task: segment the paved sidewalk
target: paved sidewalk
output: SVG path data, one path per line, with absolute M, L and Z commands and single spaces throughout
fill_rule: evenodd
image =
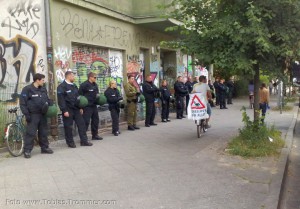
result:
M 238 128 L 242 127 L 241 106 L 248 106 L 248 100 L 244 99 L 233 100 L 234 105 L 229 106 L 228 110 L 213 109 L 212 128 L 198 140 L 194 122 L 186 119 L 176 121 L 174 114 L 170 123 L 160 123 L 155 127 L 146 128 L 140 121 L 141 130 L 131 132 L 123 129 L 121 136 L 116 137 L 109 133 L 104 134 L 104 141 L 95 141 L 93 147 L 80 147 L 77 139 L 77 149 L 68 149 L 63 140 L 50 144 L 55 153 L 51 155 L 41 155 L 38 146 L 34 150 L 31 159 L 17 158 L 6 158 L 7 154 L 1 154 L 0 163 L 0 208 L 65 208 L 146 209 L 256 209 L 265 208 L 265 200 L 270 198 L 272 179 L 278 172 L 278 159 L 269 158 L 246 160 L 239 157 L 229 155 L 224 151 L 230 138 L 238 133 Z M 274 125 L 282 131 L 285 137 L 293 119 L 293 111 L 281 114 L 271 111 L 267 115 L 267 122 Z M 249 114 L 253 115 L 253 110 L 248 110 Z
M 300 192 L 300 154 L 299 156 L 300 150 L 300 120 L 299 116 L 297 119 L 297 123 L 295 129 L 295 134 L 293 140 L 291 151 L 289 157 L 289 162 L 286 171 L 285 188 L 284 186 L 283 193 L 280 208 L 281 209 L 300 209 L 300 198 L 299 200 Z

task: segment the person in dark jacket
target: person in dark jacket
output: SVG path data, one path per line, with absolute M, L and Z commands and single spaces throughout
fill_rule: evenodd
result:
M 49 143 L 47 138 L 48 130 L 47 120 L 44 114 L 48 111 L 48 106 L 54 103 L 49 99 L 46 88 L 44 87 L 45 79 L 45 75 L 37 73 L 33 77 L 33 83 L 24 87 L 22 90 L 20 98 L 20 107 L 21 111 L 25 116 L 27 122 L 25 135 L 24 136 L 24 158 L 31 158 L 31 152 L 33 148 L 34 144 L 34 138 L 36 137 L 36 133 L 38 133 L 39 144 L 41 148 L 41 153 L 50 154 L 54 153 L 49 147 Z
M 162 109 L 161 116 L 162 122 L 170 122 L 169 115 L 170 99 L 171 95 L 170 91 L 167 86 L 167 80 L 162 80 L 162 84 L 160 88 L 161 96 Z
M 215 91 L 216 102 L 216 106 L 218 106 L 220 104 L 219 99 L 220 99 L 219 90 L 219 77 L 217 77 L 216 76 L 215 81 L 213 84 Z
M 181 119 L 186 117 L 184 115 L 183 117 L 184 102 L 184 98 L 188 93 L 188 91 L 182 80 L 182 77 L 178 75 L 177 80 L 174 85 L 175 94 L 176 102 L 176 113 L 177 119 Z
M 194 84 L 192 82 L 192 77 L 190 76 L 189 75 L 185 84 L 186 88 L 187 89 L 189 94 L 186 95 L 186 115 L 187 113 L 187 109 L 189 102 L 190 97 L 189 95 L 192 91 L 193 90 L 193 86 Z
M 218 86 L 218 93 L 219 97 L 220 109 L 229 109 L 226 106 L 226 93 L 227 95 L 226 90 L 227 88 L 224 83 L 225 80 L 222 78 L 221 77 L 220 82 Z
M 79 94 L 86 97 L 88 100 L 88 104 L 87 106 L 83 108 L 83 118 L 85 122 L 86 130 L 88 130 L 89 124 L 91 120 L 91 122 L 92 141 L 93 140 L 102 140 L 103 138 L 98 135 L 99 121 L 99 116 L 97 106 L 96 104 L 96 100 L 99 96 L 99 90 L 96 81 L 97 78 L 95 73 L 91 72 L 88 75 L 88 80 L 82 83 L 79 88 Z
M 233 94 L 234 88 L 234 84 L 232 79 L 228 79 L 230 80 L 226 83 L 227 88 L 228 86 L 228 91 L 227 104 L 233 104 L 232 101 Z
M 87 137 L 86 130 L 85 122 L 82 116 L 84 110 L 80 107 L 78 99 L 80 95 L 79 96 L 78 87 L 74 83 L 75 78 L 72 71 L 67 71 L 65 74 L 65 79 L 57 88 L 57 93 L 58 103 L 59 107 L 62 112 L 64 127 L 65 137 L 67 145 L 71 148 L 76 148 L 73 137 L 73 122 L 74 120 L 78 128 L 79 138 L 80 136 L 80 142 L 81 146 L 92 146 L 93 144 L 89 142 Z
M 157 97 L 159 90 L 153 83 L 151 74 L 150 75 L 146 77 L 146 81 L 144 82 L 142 86 L 146 104 L 146 113 L 145 126 L 147 127 L 154 126 L 158 125 L 154 122 L 156 112 L 155 105 L 155 98 Z
M 122 95 L 121 97 L 119 91 L 117 88 L 117 84 L 115 80 L 111 80 L 109 83 L 109 86 L 104 93 L 107 99 L 108 104 L 109 106 L 109 110 L 111 114 L 112 122 L 112 133 L 116 136 L 118 136 L 120 134 L 119 127 L 119 120 L 120 106 L 119 101 L 123 100 L 123 99 Z

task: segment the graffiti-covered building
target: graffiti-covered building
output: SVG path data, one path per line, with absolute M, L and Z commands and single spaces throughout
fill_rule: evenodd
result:
M 57 84 L 63 81 L 65 71 L 72 70 L 76 75 L 76 84 L 80 84 L 87 79 L 87 75 L 91 70 L 97 74 L 97 82 L 102 93 L 107 87 L 108 81 L 112 78 L 116 79 L 119 89 L 123 92 L 123 83 L 127 81 L 127 74 L 134 74 L 136 79 L 136 85 L 140 85 L 143 81 L 145 75 L 150 73 L 158 86 L 161 78 L 167 79 L 171 85 L 179 74 L 186 74 L 188 67 L 189 60 L 188 56 L 184 56 L 178 51 L 165 49 L 160 46 L 160 41 L 173 40 L 176 34 L 165 32 L 165 28 L 176 24 L 175 20 L 165 19 L 160 17 L 163 12 L 156 6 L 168 4 L 170 0 L 150 0 L 146 1 L 136 0 L 53 0 L 25 0 L 7 1 L 1 0 L 0 27 L 0 99 L 2 104 L 9 105 L 18 105 L 18 95 L 24 86 L 32 81 L 32 75 L 36 72 L 45 73 L 50 94 L 55 98 Z

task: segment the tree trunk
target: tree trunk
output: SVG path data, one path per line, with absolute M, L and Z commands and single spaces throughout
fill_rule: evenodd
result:
M 253 64 L 254 74 L 255 72 L 254 77 L 254 121 L 258 121 L 260 117 L 259 99 L 259 92 L 260 82 L 260 78 L 259 74 L 260 76 L 259 64 L 255 64 L 254 66 Z

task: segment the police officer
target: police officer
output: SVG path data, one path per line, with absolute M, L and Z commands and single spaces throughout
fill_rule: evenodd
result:
M 226 90 L 227 88 L 224 83 L 225 80 L 222 78 L 221 77 L 220 82 L 218 86 L 218 91 L 219 97 L 220 109 L 229 109 L 226 106 Z
M 171 94 L 167 86 L 167 80 L 162 80 L 162 86 L 160 87 L 161 97 L 162 109 L 161 116 L 162 122 L 170 122 L 169 116 L 169 112 L 170 100 Z
M 38 131 L 39 144 L 41 148 L 41 153 L 50 154 L 54 153 L 49 147 L 49 143 L 47 137 L 48 128 L 47 121 L 46 117 L 44 115 L 47 111 L 49 105 L 52 105 L 52 101 L 48 97 L 46 88 L 44 87 L 45 77 L 43 74 L 36 73 L 33 77 L 33 83 L 24 87 L 22 90 L 20 100 L 20 107 L 22 112 L 25 116 L 27 123 L 26 132 L 24 138 L 24 158 L 31 158 L 31 152 L 33 148 L 34 144 L 34 139 L 36 136 L 36 132 Z
M 152 80 L 152 76 L 150 75 L 149 74 L 146 78 L 146 80 L 143 84 L 142 86 L 143 88 L 143 93 L 145 98 L 146 106 L 146 113 L 145 126 L 147 127 L 154 126 L 158 125 L 154 122 L 156 112 L 155 105 L 155 97 L 157 97 L 157 92 L 158 94 L 159 90 L 154 84 Z
M 128 82 L 124 87 L 125 94 L 127 99 L 127 116 L 128 130 L 135 131 L 133 130 L 140 129 L 140 128 L 136 126 L 137 118 L 137 105 L 138 97 L 140 94 L 140 89 L 134 85 L 135 79 L 133 75 L 129 75 L 128 78 Z
M 187 93 L 191 93 L 193 89 L 193 85 L 194 85 L 192 82 L 192 78 L 193 77 L 189 76 L 188 75 L 187 80 L 185 83 L 186 88 L 188 91 L 189 92 Z M 189 94 L 188 94 L 186 96 L 186 115 L 187 113 L 187 109 L 189 102 L 190 98 Z
M 227 104 L 233 104 L 232 101 L 233 94 L 234 88 L 234 84 L 232 79 L 228 79 L 230 80 L 226 83 L 226 85 L 228 88 L 228 95 Z
M 102 140 L 103 138 L 98 135 L 99 121 L 99 116 L 97 107 L 96 102 L 96 100 L 99 96 L 99 90 L 96 81 L 97 78 L 95 73 L 91 72 L 88 75 L 88 80 L 82 83 L 79 88 L 79 94 L 85 96 L 88 100 L 88 104 L 87 106 L 83 108 L 83 118 L 85 122 L 86 130 L 88 130 L 89 124 L 91 120 L 91 122 L 92 141 L 93 140 Z
M 65 74 L 65 79 L 57 88 L 57 92 L 58 104 L 62 112 L 64 125 L 65 137 L 67 145 L 71 148 L 76 148 L 73 137 L 72 131 L 73 125 L 73 120 L 77 124 L 80 140 L 81 146 L 92 146 L 93 144 L 89 142 L 86 132 L 85 122 L 82 116 L 84 110 L 80 108 L 78 98 L 79 98 L 78 87 L 74 83 L 75 78 L 72 71 L 67 71 Z
M 118 136 L 120 134 L 119 127 L 119 120 L 120 106 L 119 101 L 123 100 L 123 98 L 120 94 L 119 90 L 117 88 L 117 84 L 115 80 L 111 80 L 109 83 L 109 86 L 104 93 L 107 99 L 107 101 L 109 105 L 109 109 L 111 114 L 112 122 L 112 133 L 116 136 Z
M 221 103 L 220 102 L 219 100 L 220 100 L 219 85 L 220 81 L 218 80 L 220 80 L 218 76 L 217 78 L 216 76 L 215 81 L 213 84 L 215 91 L 216 102 L 216 106 L 217 106 Z
M 176 113 L 177 119 L 181 119 L 186 117 L 184 116 L 183 115 L 184 102 L 184 98 L 188 93 L 188 91 L 182 80 L 183 80 L 181 76 L 179 76 L 178 75 L 177 80 L 174 85 L 175 94 L 176 100 Z

